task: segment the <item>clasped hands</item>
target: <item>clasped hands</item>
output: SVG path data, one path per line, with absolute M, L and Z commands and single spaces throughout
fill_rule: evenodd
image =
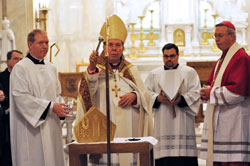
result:
M 204 86 L 200 89 L 200 96 L 202 100 L 208 100 L 209 98 L 210 86 L 206 85 L 202 85 Z
M 164 104 L 168 105 L 173 106 L 177 105 L 181 100 L 181 95 L 178 94 L 175 100 L 174 101 L 170 101 L 167 97 L 164 96 L 162 90 L 159 95 L 157 97 L 157 101 Z

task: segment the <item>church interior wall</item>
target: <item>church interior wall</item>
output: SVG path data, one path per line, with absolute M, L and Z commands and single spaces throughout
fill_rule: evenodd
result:
M 95 49 L 98 42 L 99 32 L 102 25 L 105 20 L 106 16 L 110 15 L 117 10 L 119 10 L 114 7 L 121 6 L 119 9 L 121 11 L 126 9 L 125 5 L 133 5 L 134 1 L 118 1 L 114 0 L 110 2 L 109 0 L 80 1 L 78 0 L 66 1 L 54 0 L 49 2 L 49 8 L 47 25 L 49 40 L 52 45 L 55 41 L 59 46 L 61 51 L 59 53 L 57 57 L 53 57 L 53 62 L 57 67 L 59 72 L 72 72 L 76 71 L 76 63 L 80 61 L 88 62 L 88 57 L 92 50 Z M 33 8 L 33 0 L 6 0 L 7 4 L 7 14 L 10 21 L 10 28 L 14 31 L 16 48 L 26 54 L 28 49 L 26 40 L 28 32 L 30 32 L 33 28 L 35 24 Z M 143 6 L 155 1 L 152 0 L 148 0 L 144 2 L 140 0 L 141 9 L 137 5 L 134 10 L 138 15 L 138 12 L 143 9 Z M 246 33 L 246 40 L 249 48 L 250 38 L 250 26 L 248 26 Z M 245 0 L 248 14 L 250 16 L 250 0 Z M 198 18 L 194 12 L 192 15 L 193 27 L 198 25 L 197 21 L 193 20 L 194 17 Z M 190 4 L 197 5 L 195 0 L 189 0 Z M 129 47 L 131 43 L 129 41 L 125 47 Z M 124 17 L 127 24 L 129 17 Z M 250 17 L 248 17 L 248 25 L 250 22 Z M 0 16 L 2 17 L 2 12 L 0 12 Z M 195 43 L 192 40 L 192 45 Z M 53 54 L 56 52 L 53 49 Z M 159 43 L 162 45 L 166 43 Z M 2 9 L 2 3 L 0 6 Z M 162 18 L 166 20 L 166 17 Z M 159 39 L 162 39 L 161 35 Z M 130 16 L 131 13 L 127 15 Z
M 58 71 L 63 72 L 67 72 L 69 71 L 74 72 L 76 67 L 76 63 L 80 61 L 88 61 L 88 57 L 91 52 L 96 46 L 98 42 L 99 32 L 104 21 L 105 21 L 106 15 L 110 15 L 113 11 L 112 7 L 112 3 L 110 4 L 102 0 L 96 0 L 94 1 L 83 1 L 76 3 L 73 1 L 65 1 L 65 3 L 57 8 L 57 10 L 49 11 L 48 18 L 48 32 L 50 43 L 56 42 L 59 46 L 61 50 L 59 54 L 53 61 L 58 67 Z M 50 2 L 52 6 L 56 5 L 57 1 Z M 65 11 L 67 14 L 67 18 L 62 12 L 60 11 Z M 63 63 L 65 65 L 59 65 Z
M 22 51 L 25 55 L 28 49 L 27 44 L 27 35 L 33 28 L 33 1 L 31 0 L 6 0 L 7 6 L 7 18 L 9 19 L 10 23 L 10 27 L 14 33 L 15 37 L 16 50 L 17 49 L 19 50 Z

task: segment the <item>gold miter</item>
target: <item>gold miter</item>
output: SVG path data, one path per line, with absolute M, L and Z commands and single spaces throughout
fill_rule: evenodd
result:
M 109 39 L 120 39 L 124 44 L 127 36 L 127 30 L 125 25 L 121 19 L 115 14 L 114 14 L 108 18 L 109 24 Z M 100 35 L 104 37 L 104 43 L 106 39 L 106 22 L 105 22 L 102 27 L 100 33 Z

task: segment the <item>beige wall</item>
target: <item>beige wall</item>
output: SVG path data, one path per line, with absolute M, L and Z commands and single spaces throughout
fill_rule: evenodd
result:
M 15 37 L 16 50 L 17 49 L 21 51 L 22 51 L 25 55 L 28 49 L 27 48 L 26 36 L 30 30 L 33 29 L 33 11 L 32 7 L 33 5 L 33 1 L 31 0 L 7 0 L 7 16 L 10 22 L 10 27 L 14 33 Z M 1 14 L 1 19 L 2 17 L 2 12 Z
M 0 12 L 1 10 L 0 14 L 0 18 L 2 19 L 2 0 L 0 2 L 1 2 L 0 5 Z
M 6 0 L 7 4 L 7 14 L 8 18 L 10 21 L 10 27 L 13 31 L 15 36 L 16 42 L 15 41 L 16 47 L 16 48 L 26 54 L 27 50 L 28 50 L 26 42 L 26 38 L 28 33 L 34 27 L 33 12 L 32 5 L 33 7 L 33 0 Z M 96 35 L 91 34 L 90 36 L 95 36 L 93 37 L 86 37 L 86 35 L 89 35 L 92 31 L 89 29 L 95 29 L 93 26 L 99 26 L 103 23 L 98 23 L 101 22 L 94 19 L 100 19 L 100 18 L 100 14 L 99 16 L 88 22 L 90 16 L 93 16 L 92 12 L 90 15 L 91 9 L 89 12 L 88 8 L 92 5 L 89 1 L 84 2 L 84 6 L 83 4 L 84 11 L 88 11 L 87 12 L 83 12 L 83 19 L 86 23 L 84 24 L 82 28 L 88 33 L 86 34 L 83 32 L 84 39 L 94 43 L 92 47 L 95 48 L 95 45 L 97 41 L 96 37 L 98 35 L 96 30 Z M 246 5 L 248 9 L 248 23 L 249 25 L 246 34 L 246 38 L 249 49 L 250 47 L 250 0 L 246 0 Z M 110 6 L 106 6 L 106 11 L 102 9 L 100 12 L 105 13 L 103 17 L 105 18 L 105 14 L 106 15 L 110 15 L 110 12 L 114 10 L 112 9 L 113 5 L 112 2 L 108 5 Z M 49 17 L 55 17 L 55 8 L 54 10 L 49 12 Z M 53 31 L 52 32 L 53 33 L 49 34 L 52 40 L 57 37 L 52 35 L 58 33 Z M 80 57 L 76 57 L 74 61 L 79 61 L 82 57 L 78 56 Z M 0 3 L 0 10 L 2 11 L 2 3 Z M 57 25 L 52 25 L 50 21 L 49 23 L 50 18 L 48 21 L 49 25 L 50 23 L 53 27 Z M 2 18 L 2 13 L 1 11 L 0 14 L 0 18 Z M 73 71 L 74 66 L 73 68 L 68 69 L 68 70 Z M 97 0 L 94 0 L 93 4 L 97 2 Z M 88 55 L 90 51 L 88 50 L 86 54 Z M 84 47 L 86 43 L 81 45 Z M 74 55 L 76 54 L 72 52 L 73 56 Z M 100 28 L 98 27 L 98 29 L 98 33 Z M 90 47 L 89 45 L 85 47 Z M 48 31 L 49 33 L 52 31 Z M 52 1 L 51 4 L 53 4 Z M 93 19 L 93 17 L 90 18 Z M 103 18 L 102 21 L 104 20 Z M 69 55 L 71 54 L 70 52 Z

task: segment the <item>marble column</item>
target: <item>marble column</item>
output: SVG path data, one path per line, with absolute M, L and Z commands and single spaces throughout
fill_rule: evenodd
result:
M 161 0 L 160 3 L 160 21 L 161 19 L 160 24 L 161 29 L 160 42 L 160 46 L 163 46 L 167 43 L 166 38 L 166 31 L 165 24 L 166 20 L 165 19 L 167 18 L 166 15 L 165 9 L 164 11 L 166 1 L 165 0 Z
M 188 55 L 192 54 L 191 50 L 192 51 L 191 39 L 192 25 L 187 25 L 187 27 L 186 25 L 184 29 L 186 37 L 185 38 L 186 47 L 185 48 L 185 54 L 189 54 Z
M 246 42 L 248 45 L 248 49 L 250 46 L 250 26 L 248 26 L 246 30 Z M 246 9 L 247 7 L 248 17 L 249 15 L 247 22 L 248 20 L 248 25 L 250 25 L 250 0 L 246 0 Z
M 246 28 L 244 29 L 242 29 L 242 45 L 245 46 L 247 45 L 246 40 Z
M 2 0 L 2 21 L 6 16 L 7 18 L 7 11 L 6 0 Z
M 199 2 L 201 1 L 195 0 L 192 1 L 193 5 L 191 6 L 193 6 L 192 15 L 191 20 L 192 18 L 193 27 L 192 34 L 193 32 L 192 41 L 192 54 L 195 56 L 199 56 L 200 52 L 199 43 L 198 37 L 199 29 Z
M 171 26 L 166 26 L 167 38 L 167 43 L 173 43 L 174 39 L 173 41 L 173 36 L 174 28 Z

